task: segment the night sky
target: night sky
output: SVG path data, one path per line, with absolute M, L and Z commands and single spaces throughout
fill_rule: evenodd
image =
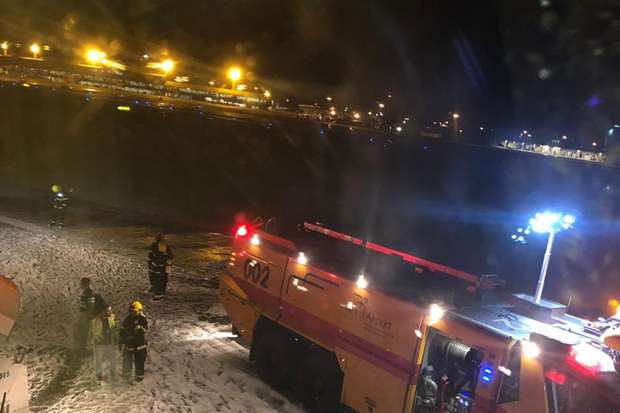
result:
M 392 93 L 394 102 L 403 112 L 427 119 L 445 118 L 450 110 L 462 112 L 464 125 L 488 124 L 506 132 L 527 128 L 550 136 L 564 134 L 601 135 L 611 122 L 620 99 L 616 70 L 620 48 L 620 10 L 612 2 L 596 0 L 586 8 L 577 1 L 558 3 L 542 0 L 523 0 L 514 2 L 437 0 L 432 2 L 416 0 L 403 2 L 338 0 L 224 0 L 202 1 L 146 0 L 104 0 L 96 1 L 72 0 L 11 2 L 4 0 L 0 32 L 6 38 L 27 41 L 34 36 L 73 49 L 86 40 L 103 45 L 120 56 L 139 55 L 148 50 L 168 50 L 188 72 L 218 75 L 227 64 L 240 63 L 262 84 L 281 94 L 302 95 L 310 100 L 329 94 L 341 102 L 371 105 Z

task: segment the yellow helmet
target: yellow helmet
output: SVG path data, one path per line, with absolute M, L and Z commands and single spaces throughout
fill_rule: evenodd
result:
M 143 310 L 143 306 L 142 303 L 136 300 L 131 303 L 130 308 L 131 310 L 136 312 L 140 312 Z
M 61 187 L 59 185 L 55 184 L 51 187 L 53 193 L 57 193 L 61 191 Z

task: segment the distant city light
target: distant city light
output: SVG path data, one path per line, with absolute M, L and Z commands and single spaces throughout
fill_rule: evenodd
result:
M 395 128 L 397 132 L 401 132 L 402 131 L 402 127 L 400 125 Z
M 106 57 L 106 53 L 101 51 L 97 49 L 88 49 L 86 53 L 86 58 L 89 63 L 93 65 L 94 65 L 98 64 L 103 62 L 101 61 Z
M 385 106 L 385 104 L 383 103 L 379 103 L 378 106 L 379 108 L 383 109 Z
M 147 68 L 158 69 L 160 70 L 166 75 L 172 72 L 177 64 L 172 60 L 170 59 L 165 59 L 164 61 L 160 62 L 151 62 L 146 65 Z
M 127 106 L 117 106 L 117 110 L 122 111 L 131 111 L 131 107 Z
M 271 98 L 271 92 L 269 90 L 265 90 L 264 92 L 264 96 L 267 98 Z
M 354 119 L 359 120 L 361 117 L 360 113 L 356 112 L 354 112 L 353 115 Z
M 237 67 L 233 67 L 229 69 L 228 74 L 229 79 L 230 79 L 236 82 L 237 81 L 241 78 L 241 70 Z
M 235 86 L 237 82 L 241 77 L 242 76 L 242 72 L 240 68 L 235 66 L 230 68 L 227 72 L 227 76 L 231 81 L 231 89 L 236 90 Z
M 33 43 L 30 47 L 29 49 L 31 53 L 32 53 L 34 58 L 37 58 L 40 53 L 41 49 L 39 45 L 37 43 Z
M 170 72 L 174 69 L 175 65 L 175 62 L 170 59 L 167 59 L 162 62 L 161 63 L 161 68 L 165 73 L 169 73 Z
M 460 114 L 458 113 L 453 113 L 452 116 L 455 120 L 456 119 L 460 118 Z
M 592 146 L 596 147 L 597 145 L 597 143 L 596 142 L 592 142 Z
M 9 46 L 7 41 L 3 41 L 0 45 L 1 50 L 2 49 L 4 57 L 5 56 L 7 55 Z
M 326 98 L 327 101 L 332 101 L 332 97 L 328 96 Z

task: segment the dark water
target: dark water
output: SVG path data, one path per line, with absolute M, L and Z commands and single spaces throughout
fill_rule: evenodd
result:
M 365 237 L 408 250 L 412 253 L 469 271 L 501 274 L 515 290 L 533 291 L 546 241 L 543 236 L 532 236 L 526 245 L 513 244 L 509 236 L 537 210 L 555 207 L 578 214 L 576 229 L 558 235 L 545 295 L 565 303 L 570 295 L 575 306 L 583 311 L 604 306 L 608 298 L 620 295 L 619 241 L 620 191 L 618 170 L 572 161 L 439 142 L 412 140 L 391 142 L 384 136 L 329 129 L 309 122 L 264 120 L 222 120 L 194 111 L 163 111 L 135 105 L 131 112 L 116 111 L 117 102 L 92 100 L 59 92 L 5 87 L 0 90 L 0 181 L 5 187 L 39 189 L 42 194 L 56 181 L 75 189 L 76 197 L 89 201 L 157 214 L 190 226 L 222 229 L 231 225 L 234 213 L 244 211 L 251 215 L 276 216 L 288 220 L 316 219 Z

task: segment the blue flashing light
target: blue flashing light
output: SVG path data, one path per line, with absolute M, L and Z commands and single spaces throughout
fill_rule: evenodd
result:
M 494 370 L 490 367 L 482 367 L 481 372 L 480 379 L 483 383 L 488 384 L 492 383 L 494 375 Z

